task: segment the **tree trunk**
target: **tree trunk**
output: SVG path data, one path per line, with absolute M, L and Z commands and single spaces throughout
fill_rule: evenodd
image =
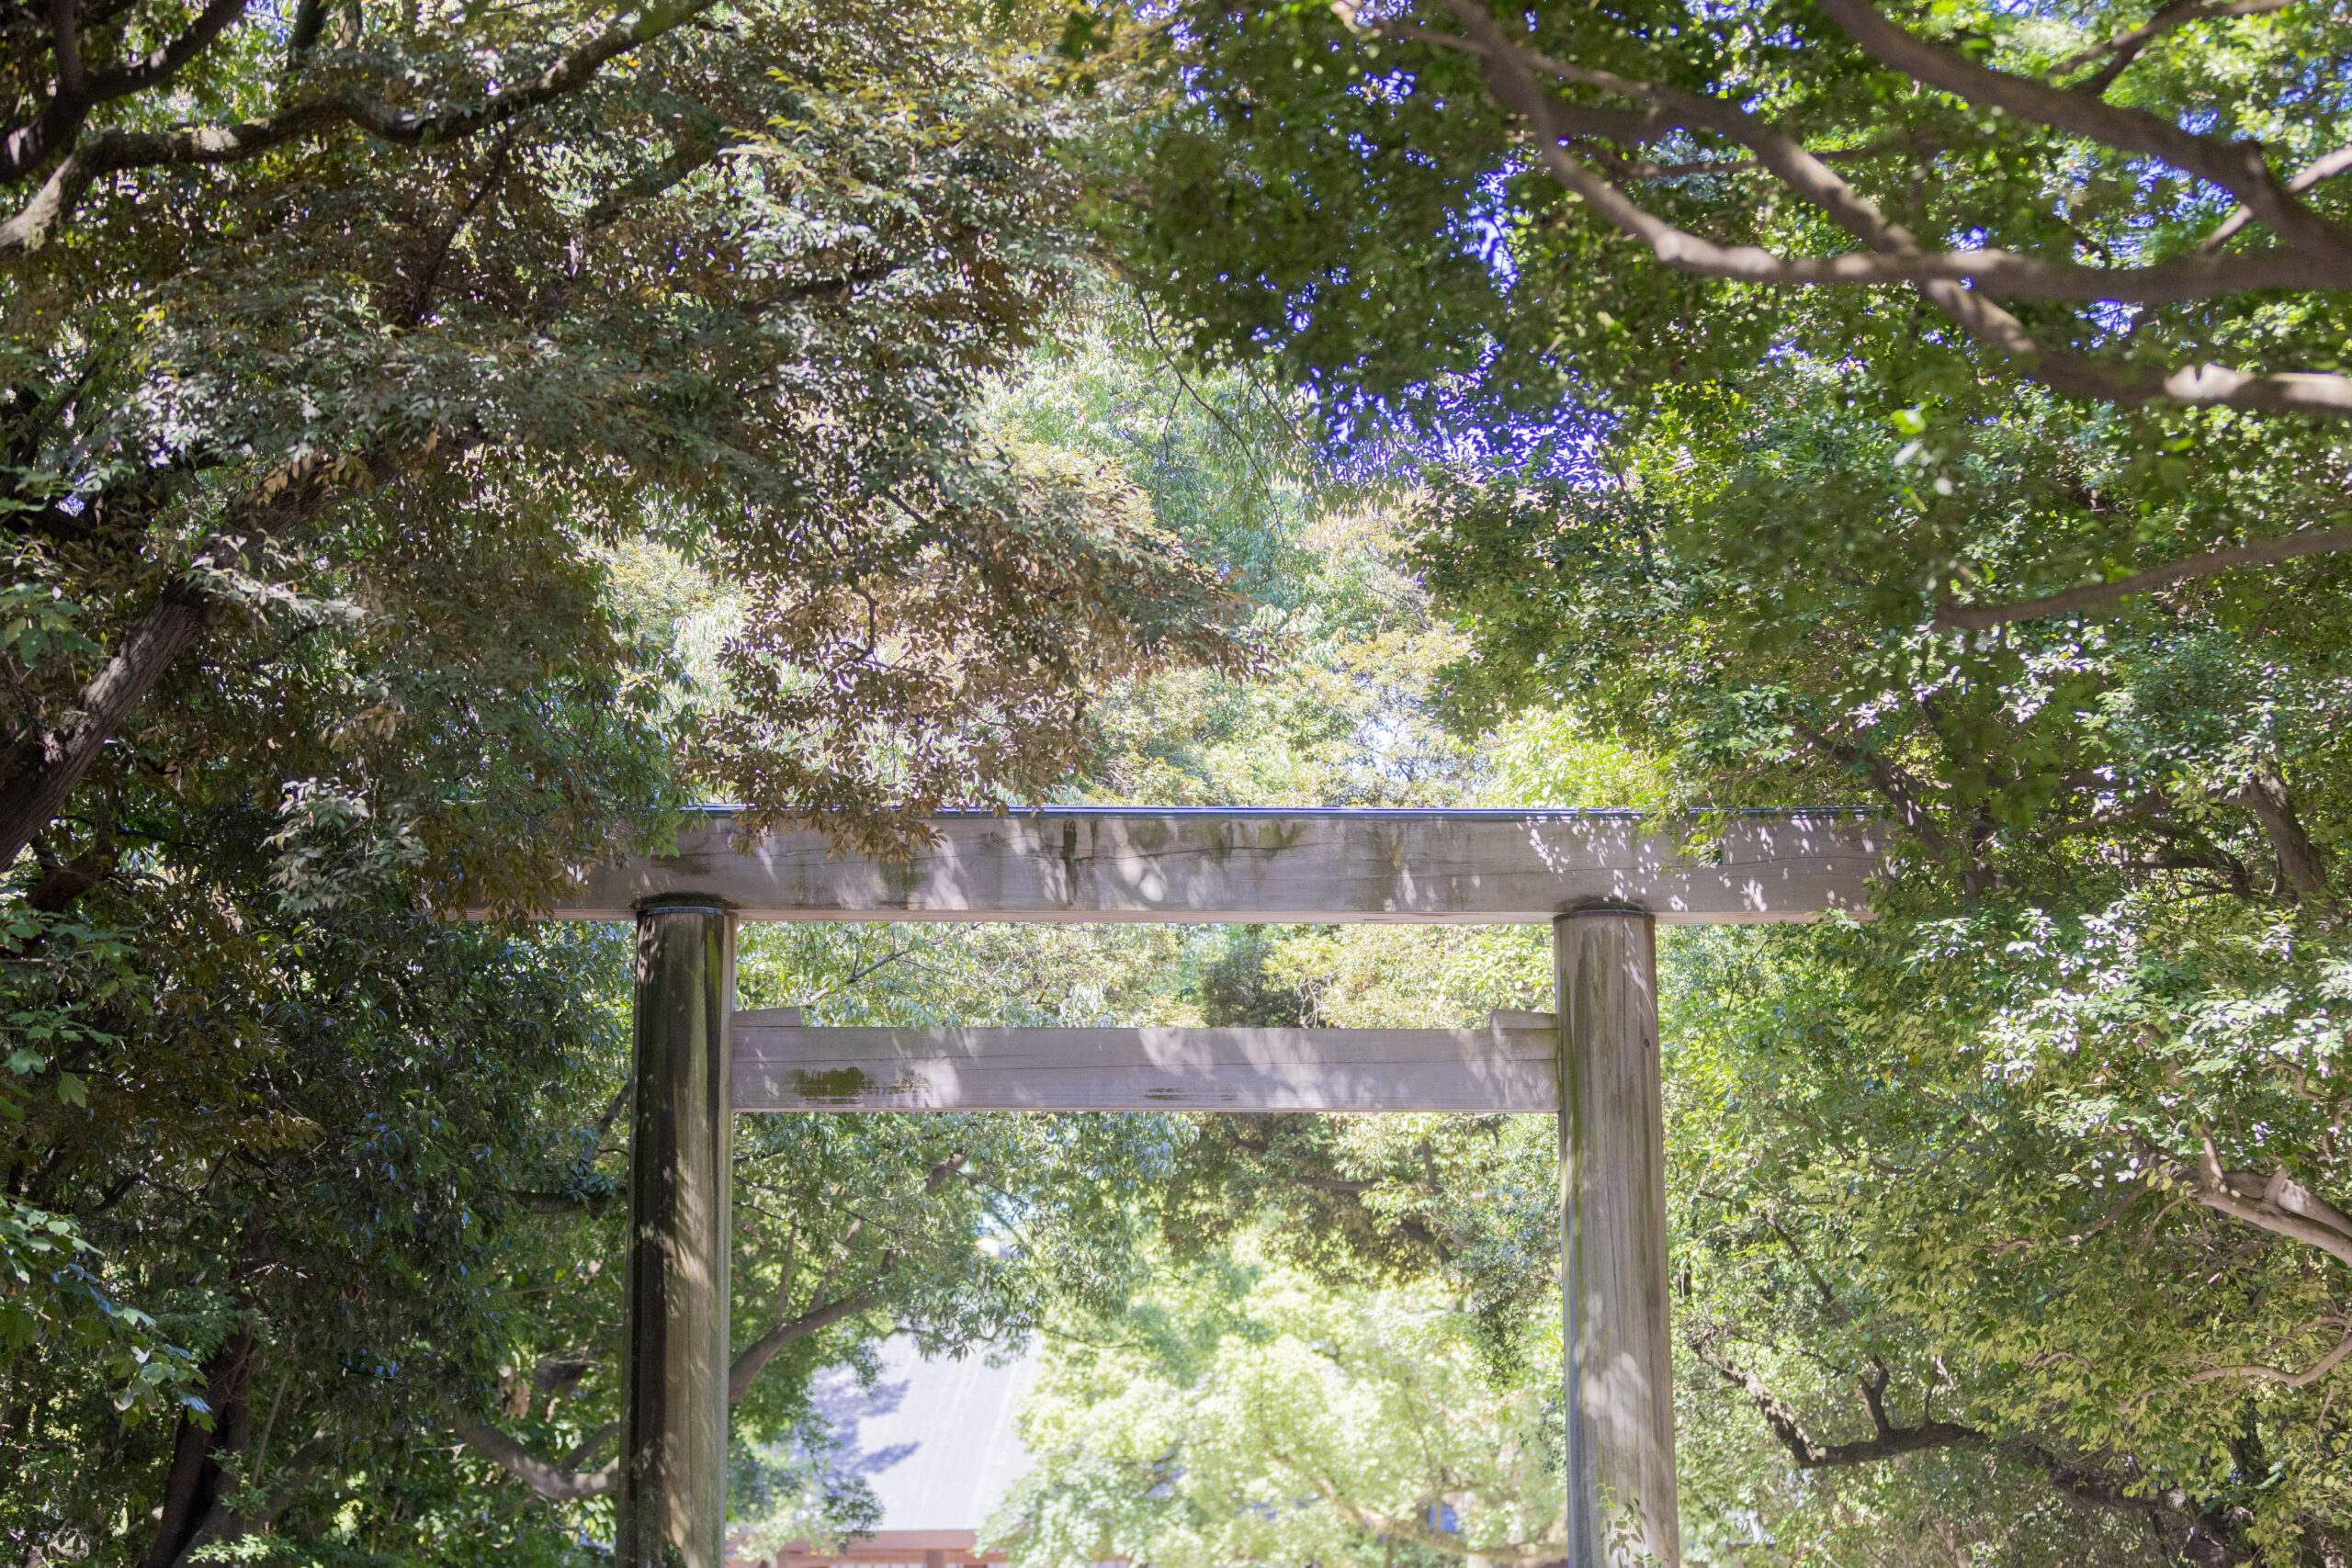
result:
M 125 716 L 176 660 L 198 641 L 216 618 L 218 608 L 190 584 L 175 581 L 130 629 L 115 653 L 77 695 L 70 716 L 56 728 L 18 741 L 5 784 L 0 784 L 0 867 L 7 866 L 56 816 Z
M 2317 908 L 2326 908 L 2333 897 L 2323 859 L 2301 823 L 2284 779 L 2267 768 L 2255 776 L 2236 797 L 2237 802 L 2251 810 L 2259 821 L 2277 856 L 2282 878 L 2300 901 Z
M 192 576 L 183 575 L 167 583 L 153 604 L 127 630 L 113 654 L 77 694 L 63 723 L 36 733 L 21 733 L 0 759 L 0 870 L 11 865 L 33 838 L 55 818 L 124 718 L 178 660 L 197 645 L 230 607 Z M 233 514 L 234 528 L 210 539 L 197 558 L 222 566 L 254 563 L 268 542 L 311 520 L 345 491 L 334 474 L 317 458 L 305 458 L 281 471 L 254 502 Z M 390 482 L 398 470 L 380 455 L 365 462 L 367 476 L 377 487 Z
M 209 1359 L 206 1400 L 215 1416 L 209 1431 L 183 1414 L 177 1426 L 157 1536 L 145 1568 L 173 1568 L 219 1499 L 223 1474 L 219 1456 L 241 1451 L 245 1443 L 248 1409 L 246 1398 L 253 1361 L 253 1330 L 242 1328 Z

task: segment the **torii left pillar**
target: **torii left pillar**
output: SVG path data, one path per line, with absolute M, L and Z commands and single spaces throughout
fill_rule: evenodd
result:
M 731 1159 L 731 1018 L 734 998 L 734 916 L 718 901 L 672 896 L 638 909 L 628 1236 L 626 1254 L 623 1426 L 616 1510 L 615 1568 L 722 1568 L 726 1504 Z

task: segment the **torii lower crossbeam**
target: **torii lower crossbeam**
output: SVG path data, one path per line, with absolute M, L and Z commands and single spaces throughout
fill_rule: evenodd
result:
M 1678 1563 L 1654 924 L 1805 919 L 1833 908 L 1860 912 L 1880 851 L 1869 822 L 1828 814 L 1750 814 L 1733 821 L 1710 859 L 1690 860 L 1628 812 L 1130 811 L 1058 809 L 1014 817 L 944 816 L 936 846 L 902 863 L 833 857 L 817 834 L 785 834 L 738 846 L 723 812 L 689 827 L 677 853 L 599 869 L 554 917 L 639 920 L 624 1432 L 615 1550 L 618 1568 L 722 1568 L 725 1504 L 729 1128 L 739 1111 L 1144 1109 L 1526 1111 L 1556 1113 L 1560 1129 L 1570 1568 Z M 826 1030 L 732 1008 L 733 935 L 737 919 L 1549 923 L 1555 931 L 1556 1015 L 1499 1014 L 1484 1029 L 1393 1031 L 1169 1030 Z

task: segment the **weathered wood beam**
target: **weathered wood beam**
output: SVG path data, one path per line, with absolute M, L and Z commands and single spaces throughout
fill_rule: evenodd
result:
M 733 818 L 713 810 L 682 829 L 676 854 L 636 859 L 587 871 L 581 892 L 548 911 L 555 918 L 623 919 L 650 897 L 687 893 L 722 899 L 746 919 L 1535 924 L 1596 900 L 1642 907 L 1668 924 L 1808 920 L 1829 909 L 1862 910 L 1885 843 L 1880 827 L 1863 816 L 1830 813 L 1751 813 L 1734 818 L 1709 858 L 1693 860 L 1633 812 L 1057 808 L 1014 815 L 950 814 L 935 818 L 936 844 L 903 862 L 835 856 L 820 832 L 775 832 L 739 848 Z
M 797 1010 L 737 1012 L 733 1021 L 733 1106 L 737 1111 L 1102 1111 L 1554 1112 L 1558 1033 L 1548 1014 L 1498 1014 L 1488 1027 L 1457 1030 L 799 1028 Z

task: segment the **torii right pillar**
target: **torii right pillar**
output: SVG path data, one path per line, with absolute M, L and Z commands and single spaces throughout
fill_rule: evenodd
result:
M 1566 1401 L 1567 1568 L 1679 1567 L 1661 1070 L 1653 919 L 1643 909 L 1606 905 L 1572 910 L 1554 920 L 1557 1019 L 1560 1026 L 1559 1135 L 1563 1227 L 1564 1374 Z

